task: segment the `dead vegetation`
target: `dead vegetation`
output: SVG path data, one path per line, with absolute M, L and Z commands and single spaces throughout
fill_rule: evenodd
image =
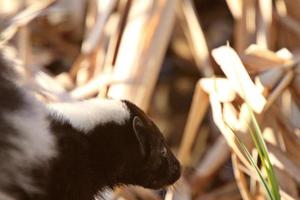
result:
M 107 97 L 129 99 L 150 113 L 164 131 L 182 163 L 184 170 L 182 178 L 175 186 L 168 189 L 166 195 L 161 195 L 157 192 L 135 187 L 120 188 L 115 191 L 112 198 L 129 200 L 142 199 L 152 200 L 171 199 L 185 200 L 194 199 L 200 200 L 265 199 L 264 192 L 258 182 L 257 175 L 238 145 L 227 124 L 232 128 L 251 153 L 254 159 L 258 159 L 258 154 L 248 130 L 250 118 L 246 103 L 253 109 L 261 127 L 280 188 L 281 198 L 287 200 L 299 199 L 300 169 L 300 50 L 300 15 L 299 11 L 300 1 L 292 0 L 228 0 L 224 1 L 158 0 L 35 0 L 0 0 L 1 27 L 0 46 L 11 44 L 26 67 L 21 70 L 27 79 L 32 81 L 39 97 L 45 101 L 61 101 L 96 97 L 103 98 Z

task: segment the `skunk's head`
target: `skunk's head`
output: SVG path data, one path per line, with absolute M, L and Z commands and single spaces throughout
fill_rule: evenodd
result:
M 133 104 L 127 101 L 109 100 L 89 100 L 83 102 L 68 104 L 59 104 L 52 106 L 52 116 L 57 119 L 66 122 L 63 124 L 68 124 L 77 131 L 81 131 L 85 136 L 88 149 L 89 170 L 94 182 L 103 185 L 112 187 L 121 184 L 132 184 L 154 189 L 160 188 L 174 183 L 180 176 L 180 164 L 166 144 L 162 135 L 158 128 L 143 111 Z
M 143 111 L 133 104 L 127 101 L 123 101 L 127 107 L 130 113 L 130 118 L 127 123 L 128 123 L 128 134 L 133 135 L 133 139 L 136 143 L 136 152 L 138 153 L 137 158 L 135 165 L 130 172 L 129 183 L 134 184 L 140 185 L 145 187 L 155 189 L 163 187 L 172 184 L 179 179 L 181 171 L 180 163 L 173 154 L 167 145 L 164 139 L 162 134 L 157 126 L 153 122 Z M 130 161 L 130 155 L 127 160 Z
M 92 169 L 101 173 L 105 172 L 107 176 L 105 182 L 112 186 L 120 184 L 128 184 L 139 185 L 148 188 L 157 189 L 174 183 L 180 176 L 180 164 L 166 144 L 162 135 L 158 128 L 146 115 L 143 111 L 133 104 L 128 101 L 119 101 L 120 107 L 117 106 L 106 113 L 107 117 L 112 119 L 101 125 L 97 125 L 89 134 L 88 133 L 91 145 L 92 165 Z M 119 112 L 111 112 L 114 110 Z

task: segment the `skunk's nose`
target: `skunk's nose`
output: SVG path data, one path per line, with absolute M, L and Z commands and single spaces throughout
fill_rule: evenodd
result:
M 181 174 L 181 166 L 178 160 L 176 159 L 175 159 L 171 167 L 172 169 L 171 176 L 171 180 L 173 184 L 175 182 L 180 178 Z

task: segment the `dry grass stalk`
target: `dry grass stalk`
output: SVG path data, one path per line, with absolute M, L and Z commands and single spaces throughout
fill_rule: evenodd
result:
M 117 27 L 114 34 L 112 34 L 112 37 L 109 42 L 108 46 L 107 55 L 104 62 L 104 66 L 114 66 L 117 57 L 121 39 L 128 19 L 129 12 L 132 2 L 132 0 L 122 0 L 119 5 L 120 13 L 119 19 L 118 22 Z
M 267 70 L 259 75 L 255 81 L 257 82 L 258 80 L 260 84 L 261 84 L 266 88 L 271 91 L 278 83 L 282 78 L 284 74 L 284 69 L 275 67 L 277 68 L 272 68 L 269 70 Z
M 265 48 L 266 49 L 273 49 L 271 48 L 275 45 L 270 43 L 272 38 L 271 35 L 272 18 L 273 12 L 272 0 L 260 0 L 258 1 L 261 19 L 259 22 L 257 29 L 257 44 L 261 47 Z
M 6 45 L 5 44 L 6 42 L 12 38 L 17 31 L 19 27 L 23 26 L 30 22 L 31 20 L 35 18 L 49 6 L 56 1 L 54 0 L 46 0 L 42 1 L 37 1 L 34 3 L 30 5 L 25 9 L 14 17 L 7 25 L 1 33 L 0 38 L 0 46 Z
M 33 79 L 34 77 L 35 82 L 33 83 L 35 83 L 34 87 L 36 87 L 35 90 L 41 95 L 42 95 L 47 102 L 49 101 L 51 102 L 56 101 L 54 102 L 67 101 L 72 99 L 72 97 L 70 95 L 61 84 L 52 77 L 46 73 L 41 71 L 37 72 L 39 73 L 34 74 Z
M 104 70 L 105 59 L 107 52 L 106 46 L 110 37 L 113 37 L 109 34 L 114 34 L 114 30 L 117 29 L 117 26 L 112 26 L 119 18 L 114 17 L 112 14 L 113 10 L 116 6 L 118 1 L 114 0 L 115 1 L 105 1 L 100 3 L 99 1 L 95 2 L 91 1 L 90 3 L 90 7 L 95 6 L 98 8 L 95 12 L 92 7 L 89 10 L 88 17 L 93 19 L 93 15 L 96 15 L 94 25 L 91 27 L 90 23 L 87 18 L 86 27 L 86 31 L 84 40 L 81 47 L 81 53 L 76 60 L 70 71 L 70 74 L 73 79 L 76 79 L 77 84 L 82 86 L 88 82 L 92 78 L 96 76 Z M 107 33 L 108 31 L 108 27 L 111 33 Z
M 253 41 L 254 37 L 255 25 L 255 14 L 256 16 L 255 8 L 255 2 L 250 0 L 226 0 L 227 4 L 235 19 L 234 30 L 235 49 L 240 53 L 244 51 Z
M 198 69 L 203 73 L 205 77 L 209 77 L 213 75 L 212 69 L 212 65 L 211 65 L 209 52 L 205 38 L 204 34 L 200 25 L 195 9 L 193 2 L 190 0 L 184 0 L 180 2 L 180 6 L 178 6 L 178 9 L 177 14 L 185 35 L 188 41 L 189 45 L 192 50 L 193 56 L 196 62 Z
M 110 87 L 108 94 L 108 96 L 115 98 L 125 98 L 134 102 L 142 108 L 142 109 L 147 110 L 153 90 L 167 46 L 169 40 L 175 17 L 175 12 L 178 1 L 165 0 L 163 1 L 159 1 L 152 9 L 151 1 L 134 2 L 130 11 L 127 25 L 125 29 L 122 37 L 114 71 L 114 77 L 117 78 L 121 77 L 124 78 L 133 78 L 142 84 L 139 85 L 130 86 L 121 84 Z M 128 46 L 132 47 L 130 51 L 128 50 Z
M 223 136 L 219 136 L 219 137 L 215 143 L 208 151 L 208 152 L 197 167 L 196 166 L 196 171 L 193 177 L 192 185 L 192 189 L 193 193 L 200 193 L 200 191 L 204 189 L 217 172 L 224 164 L 229 158 L 230 156 L 230 149 L 226 141 Z
M 24 26 L 19 28 L 18 42 L 19 50 L 20 57 L 23 62 L 24 67 L 26 72 L 27 77 L 29 78 L 31 77 L 33 73 L 32 70 L 34 70 L 32 66 L 29 66 L 31 60 L 30 56 L 31 56 L 30 32 L 28 28 L 29 27 Z
M 189 114 L 185 128 L 183 135 L 183 137 L 179 150 L 178 157 L 181 161 L 182 166 L 187 166 L 189 162 L 189 157 L 190 159 L 193 144 L 197 135 L 198 129 L 206 113 L 206 111 L 208 107 L 209 102 L 207 94 L 204 92 L 201 86 L 201 82 L 198 82 L 195 90 L 193 99 Z
M 235 179 L 240 192 L 243 199 L 245 200 L 249 200 L 253 199 L 252 195 L 249 193 L 247 180 L 244 173 L 240 170 L 240 166 L 241 164 L 238 158 L 237 158 L 236 154 L 232 153 L 232 161 L 234 173 Z
M 94 96 L 99 90 L 99 88 L 106 86 L 107 86 L 112 83 L 113 83 L 112 78 L 112 74 L 110 73 L 101 73 L 103 74 L 99 74 L 98 77 L 96 77 L 89 81 L 83 85 L 75 88 L 75 89 L 70 92 L 71 96 L 76 99 L 85 99 Z
M 255 71 L 256 73 L 261 72 L 262 72 L 271 68 L 274 68 L 279 67 L 283 65 L 287 62 L 286 58 L 279 57 L 277 53 L 271 51 L 252 44 L 244 51 L 246 52 L 241 53 L 241 59 L 247 70 L 251 72 Z
M 96 46 L 99 42 L 100 38 L 102 38 L 104 33 L 105 24 L 106 24 L 111 13 L 113 9 L 116 5 L 117 4 L 117 0 L 104 0 L 106 1 L 101 0 L 101 4 L 98 0 L 97 7 L 98 12 L 95 24 L 91 30 L 89 32 L 84 40 L 82 44 L 82 53 L 87 54 L 91 52 Z
M 267 102 L 264 108 L 264 110 L 267 110 L 272 104 L 276 99 L 291 82 L 293 78 L 294 74 L 293 71 L 288 71 L 279 84 L 273 91 L 269 96 L 267 100 Z
M 30 47 L 30 32 L 27 26 L 25 25 L 26 26 L 19 27 L 18 41 L 18 45 L 20 57 L 23 62 L 27 78 L 29 78 L 32 74 L 32 67 L 33 66 L 29 67 L 31 48 Z M 26 7 L 26 4 L 28 4 L 28 1 L 24 1 L 22 7 Z

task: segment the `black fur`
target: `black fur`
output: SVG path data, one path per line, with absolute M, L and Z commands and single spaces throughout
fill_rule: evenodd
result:
M 129 120 L 123 125 L 118 125 L 114 123 L 110 123 L 96 127 L 87 134 L 81 132 L 73 128 L 68 124 L 52 119 L 52 131 L 58 137 L 60 155 L 55 161 L 50 175 L 51 179 L 47 192 L 47 197 L 45 200 L 57 199 L 55 200 L 91 200 L 97 193 L 105 188 L 112 188 L 117 185 L 124 184 L 129 184 L 138 185 L 154 189 L 169 185 L 175 182 L 180 177 L 180 164 L 165 144 L 163 137 L 159 130 L 151 120 L 137 107 L 128 101 L 123 101 L 130 110 L 131 116 Z M 142 123 L 137 129 L 139 136 L 135 134 L 133 120 L 136 116 L 140 119 Z M 145 154 L 141 153 L 140 141 L 145 149 Z M 166 153 L 161 151 L 167 150 Z
M 0 108 L 3 113 L 6 112 L 12 112 L 22 107 L 26 104 L 22 96 L 22 94 L 20 90 L 14 82 L 14 81 L 17 77 L 17 76 L 12 69 L 8 66 L 8 62 L 6 62 L 1 53 L 0 56 L 0 90 L 1 94 L 0 103 Z

